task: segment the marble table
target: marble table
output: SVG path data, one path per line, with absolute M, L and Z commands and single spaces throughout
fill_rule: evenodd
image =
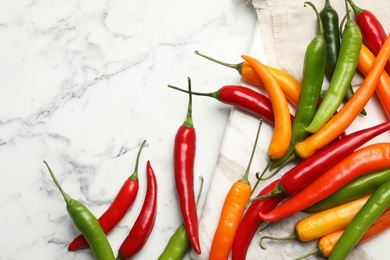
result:
M 47 160 L 68 195 L 86 204 L 97 217 L 109 206 L 123 182 L 134 170 L 135 160 L 141 141 L 147 139 L 147 146 L 142 151 L 139 168 L 140 191 L 132 208 L 108 238 L 115 253 L 137 217 L 142 205 L 146 187 L 146 161 L 150 160 L 158 179 L 159 190 L 157 220 L 148 242 L 135 259 L 156 259 L 175 229 L 182 223 L 173 182 L 173 143 L 175 132 L 185 119 L 188 96 L 168 88 L 167 83 L 187 88 L 187 77 L 191 77 L 193 90 L 207 92 L 214 91 L 226 84 L 242 84 L 237 73 L 207 61 L 194 54 L 195 49 L 226 61 L 241 62 L 240 56 L 248 51 L 256 21 L 256 14 L 251 3 L 244 1 L 194 1 L 190 2 L 174 0 L 154 2 L 112 0 L 92 1 L 1 1 L 0 6 L 0 83 L 0 168 L 2 173 L 0 204 L 0 234 L 0 259 L 94 259 L 88 249 L 69 253 L 66 246 L 78 232 L 67 213 L 64 202 L 42 161 Z M 193 117 L 197 135 L 196 176 L 204 175 L 205 187 L 198 211 L 202 211 L 232 107 L 207 98 L 193 98 Z M 195 179 L 196 190 L 200 183 Z

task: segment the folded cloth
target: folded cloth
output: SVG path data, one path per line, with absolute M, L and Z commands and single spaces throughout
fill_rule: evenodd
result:
M 313 10 L 310 6 L 304 7 L 304 1 L 290 0 L 252 0 L 252 3 L 257 13 L 259 28 L 263 41 L 268 64 L 285 71 L 299 81 L 301 80 L 303 65 L 303 59 L 307 46 L 310 42 L 318 33 L 318 28 L 317 17 Z M 387 10 L 390 6 L 390 2 L 382 0 L 352 0 L 356 5 L 363 9 L 368 10 L 374 14 L 382 24 L 386 32 L 389 33 L 390 27 L 390 17 Z M 340 24 L 346 13 L 346 8 L 345 1 L 341 0 L 330 0 L 331 6 L 338 12 Z M 325 0 L 313 0 L 312 2 L 316 7 L 319 12 L 324 8 Z M 362 77 L 357 73 L 352 83 L 353 86 L 361 85 Z M 354 16 L 351 8 L 348 4 L 348 8 L 351 12 L 352 17 Z

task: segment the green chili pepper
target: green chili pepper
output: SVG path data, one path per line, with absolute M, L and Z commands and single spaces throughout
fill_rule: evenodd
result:
M 49 171 L 51 176 L 57 187 L 61 193 L 66 203 L 66 207 L 69 214 L 74 223 L 81 233 L 83 234 L 91 248 L 94 255 L 97 260 L 114 260 L 115 258 L 111 247 L 107 238 L 96 217 L 80 202 L 71 198 L 68 194 L 64 192 L 51 169 L 46 161 L 44 161 Z
M 340 50 L 335 69 L 327 91 L 312 121 L 308 127 L 306 127 L 306 131 L 313 133 L 318 131 L 334 114 L 345 97 L 347 90 L 350 85 L 356 70 L 357 66 L 360 49 L 362 42 L 362 35 L 359 28 L 355 22 L 350 16 L 347 3 L 346 2 L 347 16 L 347 22 L 343 34 L 341 42 Z
M 159 256 L 158 260 L 179 260 L 183 259 L 185 255 L 191 248 L 191 246 L 184 224 L 181 224 L 176 230 L 169 240 L 168 243 L 165 248 L 161 255 Z M 200 176 L 201 182 L 200 190 L 197 198 L 196 205 L 197 206 L 199 202 L 203 187 L 203 178 L 204 177 Z
M 390 180 L 390 169 L 385 169 L 361 176 L 346 185 L 328 197 L 313 205 L 304 210 L 309 213 L 322 211 L 348 202 L 362 197 L 373 193 L 380 186 L 387 181 Z
M 340 38 L 339 21 L 339 17 L 337 12 L 330 3 L 330 0 L 326 0 L 325 3 L 324 8 L 321 10 L 320 15 L 324 28 L 324 35 L 327 46 L 327 56 L 325 68 L 325 73 L 330 82 L 332 78 L 337 62 L 338 57 L 340 50 Z M 354 92 L 351 85 L 349 85 L 345 96 L 344 100 L 348 100 L 353 96 Z M 364 108 L 361 113 L 363 116 L 367 114 Z
M 356 245 L 367 230 L 375 221 L 390 205 L 390 180 L 379 187 L 371 196 L 367 201 L 360 211 L 359 211 L 348 225 L 333 249 L 331 254 L 328 259 L 331 260 L 341 260 L 345 259 L 352 249 Z
M 305 139 L 309 134 L 305 129 L 311 122 L 316 111 L 324 78 L 326 57 L 326 43 L 324 37 L 324 30 L 321 19 L 315 6 L 310 2 L 304 2 L 312 7 L 317 15 L 319 29 L 319 33 L 308 45 L 305 53 L 302 80 L 302 87 L 298 102 L 296 109 L 296 113 L 293 121 L 292 130 L 292 136 L 289 148 L 286 154 L 280 159 L 271 161 L 269 169 L 273 170 L 275 167 L 282 166 L 296 158 L 295 152 L 294 148 L 295 144 Z M 267 179 L 273 176 L 281 167 L 279 169 L 263 179 Z

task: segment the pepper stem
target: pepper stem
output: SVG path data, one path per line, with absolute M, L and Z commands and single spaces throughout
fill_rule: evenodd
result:
M 236 70 L 241 74 L 242 69 L 243 65 L 243 61 L 242 63 L 234 64 L 223 62 L 215 59 L 211 57 L 201 53 L 199 51 L 195 51 L 195 54 L 219 64 L 227 67 L 232 68 Z
M 359 7 L 351 0 L 347 0 L 349 4 L 352 8 L 355 15 L 356 16 L 360 14 L 360 13 L 364 11 L 363 9 Z
M 314 249 L 305 254 L 294 259 L 295 260 L 300 260 L 315 254 L 319 252 L 320 250 L 318 247 Z
M 264 250 L 266 250 L 266 248 L 263 244 L 263 240 L 265 239 L 278 240 L 291 240 L 296 238 L 296 235 L 294 234 L 290 234 L 292 235 L 289 235 L 285 237 L 279 237 L 265 236 L 261 237 L 259 241 L 259 246 Z
M 63 190 L 55 176 L 50 167 L 46 161 L 43 161 L 45 164 L 55 184 L 59 190 L 63 197 L 66 203 L 69 204 L 74 200 Z
M 262 178 L 262 177 L 269 168 L 271 164 L 271 161 L 269 161 L 266 166 L 263 170 L 261 174 L 259 173 L 261 172 L 257 172 L 256 175 L 257 180 L 252 190 L 252 193 L 251 196 L 255 190 L 260 182 Z
M 324 30 L 322 21 L 318 12 L 317 9 L 314 4 L 308 1 L 306 1 L 305 3 L 304 1 L 304 6 L 308 5 L 312 7 L 317 16 L 318 23 L 319 27 L 320 35 L 324 35 Z
M 258 200 L 265 199 L 270 197 L 274 197 L 280 195 L 282 195 L 284 193 L 284 189 L 281 185 L 280 182 L 273 190 L 266 194 L 259 196 L 253 198 L 248 201 L 246 205 L 246 208 L 253 202 Z
M 132 179 L 136 181 L 138 181 L 138 170 L 139 160 L 142 148 L 143 148 L 146 142 L 146 140 L 145 140 L 142 142 L 137 155 L 136 160 L 135 168 L 133 174 L 129 177 Z
M 219 97 L 218 91 L 216 92 L 205 93 L 201 92 L 196 92 L 190 91 L 168 84 L 168 87 L 182 92 L 194 95 L 201 96 L 206 96 L 218 99 Z
M 186 126 L 193 128 L 192 111 L 192 99 L 191 84 L 191 80 L 188 76 L 188 88 L 189 98 L 188 103 L 187 114 L 184 122 L 183 125 Z
M 251 164 L 252 163 L 256 148 L 260 132 L 263 121 L 264 120 L 260 120 L 259 123 L 255 140 L 252 150 L 252 151 L 249 162 L 246 169 L 245 173 L 241 180 L 241 182 L 245 183 L 249 183 L 248 177 L 249 175 Z

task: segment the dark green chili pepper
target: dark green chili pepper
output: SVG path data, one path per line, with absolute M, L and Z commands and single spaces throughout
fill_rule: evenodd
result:
M 270 161 L 270 169 L 283 165 L 296 158 L 295 152 L 294 148 L 295 144 L 305 139 L 309 134 L 305 129 L 311 122 L 316 111 L 321 90 L 324 78 L 326 57 L 326 43 L 324 37 L 324 29 L 316 7 L 310 2 L 304 2 L 312 7 L 317 15 L 319 29 L 319 33 L 308 45 L 305 53 L 302 80 L 302 87 L 298 102 L 296 109 L 296 113 L 293 121 L 292 130 L 292 136 L 289 148 L 286 154 L 280 159 Z M 278 171 L 276 171 L 263 179 L 267 179 L 273 176 Z
M 158 260 L 179 260 L 183 259 L 185 255 L 191 248 L 191 246 L 184 224 L 181 224 L 176 230 L 169 240 L 168 243 L 165 248 L 161 255 L 159 256 Z M 199 202 L 203 187 L 203 178 L 204 177 L 200 176 L 201 182 L 200 190 L 197 198 L 196 205 L 197 206 Z
M 313 205 L 304 210 L 309 213 L 322 211 L 348 202 L 362 197 L 373 193 L 380 186 L 387 181 L 390 180 L 390 169 L 385 169 L 365 175 L 359 177 L 346 185 L 328 197 Z
M 345 97 L 347 90 L 350 85 L 356 70 L 357 66 L 360 49 L 362 42 L 362 35 L 359 28 L 355 22 L 350 16 L 347 3 L 346 2 L 347 16 L 347 22 L 343 34 L 339 54 L 334 72 L 328 88 L 324 97 L 312 121 L 308 127 L 306 127 L 306 131 L 313 133 L 318 131 L 334 114 Z
M 57 187 L 61 193 L 66 203 L 66 207 L 69 214 L 74 223 L 81 233 L 83 234 L 91 248 L 94 255 L 97 260 L 114 260 L 115 258 L 111 247 L 107 238 L 96 217 L 80 202 L 71 198 L 68 194 L 64 192 L 51 169 L 46 161 L 44 161 L 49 171 L 51 176 Z
M 337 11 L 330 5 L 330 0 L 326 0 L 325 3 L 324 8 L 321 10 L 320 15 L 323 25 L 324 29 L 324 36 L 327 46 L 327 56 L 325 68 L 325 73 L 329 81 L 331 80 L 336 66 L 338 57 L 340 50 L 340 38 L 339 21 L 339 17 Z M 352 96 L 354 92 L 351 85 L 349 85 L 345 96 L 345 100 L 349 100 Z M 362 110 L 362 115 L 366 115 L 366 110 Z
M 359 241 L 366 231 L 375 221 L 390 205 L 390 180 L 379 187 L 371 196 L 365 204 L 348 225 L 333 249 L 331 254 L 328 259 L 331 260 L 344 260 L 353 248 Z

